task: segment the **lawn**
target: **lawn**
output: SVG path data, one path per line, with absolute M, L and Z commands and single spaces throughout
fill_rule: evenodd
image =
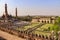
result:
M 51 30 L 48 29 L 55 27 L 54 26 L 54 24 L 44 24 L 44 25 L 38 28 L 31 32 L 35 34 L 48 36 L 51 35 Z M 39 22 L 35 23 L 32 23 L 21 28 L 16 28 L 16 30 L 24 31 L 37 26 L 38 25 L 42 23 L 37 23 Z
M 34 32 L 33 30 L 33 33 L 39 35 L 50 36 L 52 34 L 50 32 L 46 32 L 40 31 L 35 30 Z
M 37 30 L 44 31 L 48 31 L 49 29 L 50 28 L 54 26 L 53 24 L 46 24 L 42 26 L 41 27 L 36 29 Z
M 24 27 L 24 31 L 25 30 L 35 27 L 41 23 L 36 22 L 38 23 L 32 23 L 29 25 Z
M 37 22 L 35 23 L 30 23 L 30 24 L 20 28 L 17 27 L 16 30 L 24 31 L 28 29 L 32 28 L 40 24 L 41 23 Z
M 47 36 L 51 35 L 51 31 L 49 30 L 49 26 L 50 28 L 54 26 L 54 24 L 46 24 L 44 25 L 39 28 L 38 28 L 32 32 L 32 33 L 40 35 L 44 35 Z

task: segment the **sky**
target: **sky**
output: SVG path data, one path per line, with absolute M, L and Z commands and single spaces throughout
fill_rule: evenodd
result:
M 7 3 L 8 7 L 8 14 L 15 15 L 15 9 L 17 6 L 18 12 L 18 16 L 33 15 L 45 15 L 49 16 L 54 15 L 52 16 L 56 15 L 54 16 L 60 16 L 60 0 L 0 0 L 0 16 L 1 16 L 6 13 L 4 11 L 5 3 Z

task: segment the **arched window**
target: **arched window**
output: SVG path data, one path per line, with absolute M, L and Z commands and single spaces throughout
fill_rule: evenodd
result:
M 46 21 L 45 22 L 46 24 Z
M 49 23 L 49 21 L 46 22 Z
M 42 22 L 43 24 L 43 21 Z

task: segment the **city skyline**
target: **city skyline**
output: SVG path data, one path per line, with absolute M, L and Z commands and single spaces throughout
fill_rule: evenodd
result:
M 2 16 L 4 12 L 4 7 L 6 2 L 8 6 L 8 14 L 16 15 L 15 14 L 15 8 L 17 7 L 18 12 L 18 16 L 19 16 L 23 15 L 21 16 L 28 15 L 54 15 L 58 16 L 56 15 L 60 16 L 60 7 L 59 3 L 60 5 L 60 0 L 0 0 L 0 16 Z

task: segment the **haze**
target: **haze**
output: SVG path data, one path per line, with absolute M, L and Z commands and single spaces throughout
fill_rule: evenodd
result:
M 18 12 L 18 16 L 33 15 L 45 15 L 50 16 L 51 15 L 60 16 L 60 0 L 0 0 L 0 16 L 2 16 L 4 12 L 4 7 L 6 2 L 8 6 L 8 14 L 15 15 L 15 9 L 17 6 Z

